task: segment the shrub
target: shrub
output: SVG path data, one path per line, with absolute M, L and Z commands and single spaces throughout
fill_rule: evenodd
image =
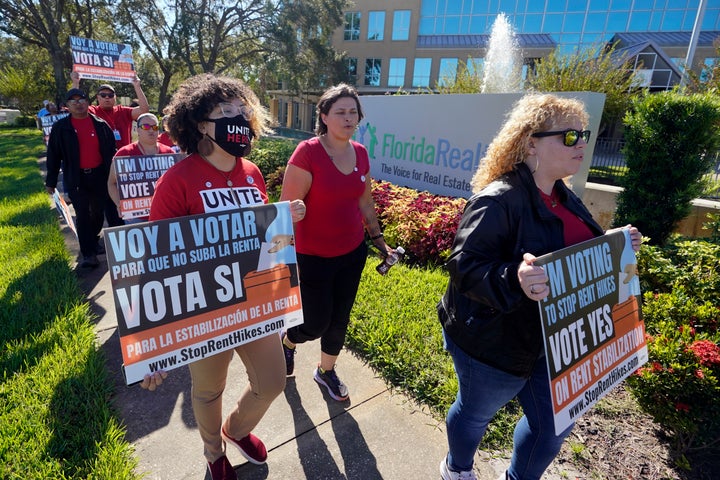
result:
M 22 115 L 15 118 L 13 122 L 12 126 L 18 128 L 37 128 L 35 117 L 31 116 Z
M 251 153 L 247 158 L 257 165 L 265 178 L 277 171 L 279 167 L 285 167 L 298 142 L 293 140 L 269 137 L 259 139 L 253 146 Z
M 711 168 L 716 150 L 720 144 L 720 105 L 716 97 L 706 94 L 698 94 L 685 96 L 675 92 L 662 92 L 645 96 L 633 102 L 633 110 L 625 116 L 625 149 L 628 171 L 620 181 L 623 190 L 618 197 L 615 225 L 624 225 L 630 223 L 636 226 L 656 245 L 664 245 L 677 223 L 689 213 L 691 201 L 703 192 L 702 178 Z
M 679 453 L 684 454 L 693 449 L 700 449 L 712 446 L 720 434 L 720 350 L 717 345 L 720 340 L 720 308 L 718 300 L 720 293 L 720 283 L 714 274 L 720 262 L 720 246 L 701 240 L 689 241 L 673 237 L 665 248 L 644 245 L 641 249 L 638 261 L 644 293 L 643 315 L 646 327 L 649 359 L 648 363 L 627 380 L 628 386 L 641 407 L 669 432 Z
M 392 245 L 402 245 L 408 253 L 408 261 L 434 265 L 443 263 L 449 255 L 466 200 L 461 198 L 454 198 L 431 194 L 425 191 L 419 192 L 413 189 L 402 187 L 383 181 L 378 181 L 373 183 L 373 195 L 380 222 L 383 227 L 386 241 Z

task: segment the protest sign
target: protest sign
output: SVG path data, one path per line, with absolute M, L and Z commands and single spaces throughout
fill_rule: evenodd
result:
M 73 63 L 73 71 L 78 72 L 81 78 L 131 83 L 136 76 L 132 54 L 132 46 L 124 44 L 70 36 L 70 44 Z
M 40 117 L 41 125 L 43 133 L 45 144 L 47 147 L 49 138 L 50 132 L 54 123 L 63 118 L 69 115 L 69 113 L 65 112 L 52 115 L 47 115 Z
M 52 196 L 54 203 L 58 211 L 62 216 L 68 226 L 75 234 L 77 239 L 77 232 L 71 211 L 64 199 L 56 189 Z
M 303 322 L 295 252 L 292 242 L 293 232 L 289 201 L 105 229 L 105 242 L 127 385 L 141 381 L 144 375 L 159 370 L 167 371 L 222 352 Z
M 636 260 L 628 229 L 619 230 L 538 258 L 534 265 L 543 266 L 549 278 L 550 295 L 539 303 L 553 406 L 556 433 L 560 433 L 601 398 L 647 361 L 648 356 L 640 307 L 640 291 Z
M 155 190 L 155 184 L 162 174 L 173 165 L 184 158 L 185 154 L 160 154 L 156 155 L 130 156 L 115 157 L 115 169 L 119 195 L 121 217 L 126 220 L 146 217 L 149 215 L 151 200 Z

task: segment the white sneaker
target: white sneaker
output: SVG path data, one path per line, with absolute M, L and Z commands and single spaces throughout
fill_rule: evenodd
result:
M 456 472 L 450 470 L 447 464 L 447 457 L 441 461 L 440 468 L 440 472 L 442 480 L 478 480 L 473 470 L 468 471 Z

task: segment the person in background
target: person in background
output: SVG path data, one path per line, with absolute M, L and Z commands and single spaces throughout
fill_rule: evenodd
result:
M 90 105 L 89 112 L 106 121 L 113 131 L 117 149 L 132 143 L 132 124 L 141 114 L 150 112 L 148 101 L 141 87 L 139 78 L 135 76 L 132 81 L 138 102 L 138 107 L 128 107 L 116 104 L 115 88 L 108 84 L 99 85 L 96 95 L 97 105 Z M 109 227 L 116 226 L 124 224 L 117 211 L 115 204 L 108 198 L 105 215 Z M 73 88 L 79 88 L 80 77 L 78 72 L 72 72 L 71 77 Z
M 337 401 L 346 401 L 349 397 L 348 389 L 335 372 L 335 364 L 344 343 L 351 312 L 367 256 L 365 230 L 379 250 L 388 254 L 394 252 L 385 242 L 376 214 L 371 192 L 371 181 L 368 154 L 364 147 L 351 139 L 363 115 L 357 92 L 350 85 L 340 84 L 326 90 L 319 99 L 316 110 L 317 114 L 316 137 L 299 143 L 287 164 L 280 200 L 303 199 L 307 206 L 307 213 L 304 219 L 296 224 L 295 238 L 303 309 L 304 323 L 287 330 L 282 336 L 288 376 L 294 372 L 295 345 L 321 338 L 321 358 L 314 372 L 315 381 L 326 388 L 330 396 Z
M 41 122 L 40 118 L 44 116 L 49 115 L 48 104 L 49 106 L 49 100 L 44 100 L 43 102 L 43 106 L 38 112 L 36 115 L 36 124 L 39 129 L 43 128 Z
M 75 222 L 82 259 L 81 268 L 94 268 L 100 265 L 96 255 L 101 252 L 98 242 L 103 223 L 103 211 L 108 198 L 107 183 L 109 167 L 115 151 L 114 136 L 108 124 L 88 112 L 88 99 L 84 91 L 72 88 L 67 95 L 67 104 L 70 111 L 70 115 L 57 121 L 52 127 L 48 141 L 47 156 L 47 174 L 45 184 L 48 194 L 54 194 L 61 167 L 63 172 L 63 186 L 73 205 L 76 217 Z
M 173 154 L 174 150 L 158 141 L 159 129 L 157 117 L 151 113 L 144 113 L 139 116 L 136 122 L 138 141 L 120 148 L 116 153 L 112 161 L 109 172 L 108 181 L 108 192 L 119 213 L 120 201 L 115 163 L 115 157 L 130 156 L 141 156 L 163 154 Z M 146 221 L 148 217 L 139 217 L 132 222 L 142 221 Z
M 204 213 L 216 210 L 216 205 L 206 205 L 204 193 L 218 191 L 243 203 L 228 208 L 244 207 L 268 202 L 264 179 L 258 167 L 244 157 L 249 154 L 252 140 L 269 131 L 269 116 L 251 89 L 240 80 L 206 74 L 189 78 L 181 85 L 163 112 L 169 116 L 169 133 L 188 156 L 168 169 L 157 182 L 150 213 L 151 221 Z M 273 400 L 283 391 L 285 384 L 285 365 L 279 335 L 272 334 L 198 361 L 189 365 L 192 382 L 192 404 L 212 480 L 235 480 L 236 474 L 226 455 L 224 444 L 234 445 L 251 463 L 262 464 L 267 460 L 267 450 L 262 441 L 251 433 L 260 421 Z M 228 367 L 235 352 L 245 365 L 249 379 L 248 386 L 227 418 L 222 420 L 222 396 L 227 379 Z M 165 376 L 163 371 L 145 377 L 140 387 L 154 390 Z M 290 206 L 293 221 L 301 221 L 305 212 L 303 201 L 291 201 Z
M 164 115 L 161 122 L 162 126 L 161 131 L 158 138 L 158 142 L 162 144 L 172 148 L 175 153 L 179 153 L 180 150 L 170 136 L 168 132 L 168 125 L 167 125 L 169 117 Z
M 474 194 L 465 207 L 446 267 L 450 278 L 447 290 L 438 306 L 439 319 L 442 325 L 445 347 L 452 357 L 460 389 L 446 417 L 449 453 L 439 466 L 443 480 L 475 479 L 473 458 L 489 422 L 500 408 L 517 396 L 524 414 L 515 427 L 512 459 L 508 469 L 501 478 L 516 480 L 538 480 L 557 454 L 572 427 L 555 436 L 553 413 L 538 305 L 549 293 L 548 279 L 543 268 L 533 265 L 537 257 L 604 234 L 602 229 L 579 199 L 561 180 L 578 172 L 591 133 L 586 128 L 588 116 L 581 101 L 545 94 L 528 94 L 517 102 L 499 133 L 491 143 L 472 180 Z M 629 225 L 633 249 L 639 250 L 642 234 Z

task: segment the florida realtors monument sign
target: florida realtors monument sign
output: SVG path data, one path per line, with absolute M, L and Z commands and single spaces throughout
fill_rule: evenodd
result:
M 468 198 L 471 194 L 470 181 L 489 144 L 498 132 L 512 106 L 523 95 L 516 93 L 504 94 L 405 95 L 385 96 L 365 96 L 361 99 L 365 118 L 361 121 L 355 138 L 368 149 L 373 177 L 400 185 L 437 194 Z M 590 116 L 589 128 L 592 132 L 590 143 L 586 149 L 583 165 L 571 181 L 574 192 L 581 196 L 588 173 L 605 98 L 604 94 L 589 92 L 563 92 L 556 95 L 577 98 L 584 103 Z

